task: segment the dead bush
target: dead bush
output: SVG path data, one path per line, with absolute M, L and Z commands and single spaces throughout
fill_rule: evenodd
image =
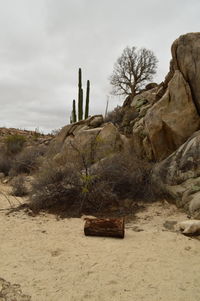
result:
M 123 120 L 123 116 L 124 114 L 123 110 L 121 106 L 117 106 L 113 111 L 109 112 L 108 113 L 106 117 L 105 118 L 105 122 L 111 122 L 116 125 L 120 125 L 121 124 Z
M 152 201 L 154 198 L 154 194 L 152 185 L 151 180 L 151 172 L 152 168 L 151 164 L 145 161 L 139 159 L 133 154 L 123 152 L 115 155 L 102 161 L 97 164 L 93 172 L 106 182 L 111 188 L 114 194 L 116 194 L 117 198 L 120 199 L 130 198 L 136 200 Z
M 99 213 L 107 208 L 108 209 L 112 204 L 116 203 L 117 199 L 117 198 L 108 182 L 107 182 L 96 174 L 90 174 L 88 175 L 82 175 L 81 188 L 81 201 L 80 212 L 83 212 L 89 214 Z
M 62 166 L 55 162 L 49 161 L 41 168 L 32 185 L 31 199 L 30 206 L 34 211 L 47 210 L 53 211 L 58 210 L 67 212 L 71 212 L 76 215 L 83 213 L 96 214 L 110 208 L 113 204 L 117 204 L 124 199 L 129 198 L 136 201 L 139 200 L 152 201 L 154 198 L 151 182 L 151 166 L 147 163 L 137 159 L 135 156 L 123 153 L 114 155 L 100 161 L 93 166 L 84 166 L 77 165 L 75 161 Z
M 82 212 L 87 213 L 96 212 L 106 205 L 110 201 L 115 198 L 108 184 L 96 175 L 90 175 L 84 172 L 86 170 L 80 170 L 74 163 L 64 167 L 58 166 L 54 163 L 47 163 L 40 171 L 37 175 L 32 185 L 30 207 L 35 211 L 39 211 L 43 209 L 50 210 L 63 210 L 67 211 L 71 210 L 75 215 L 79 215 Z
M 12 160 L 9 156 L 2 152 L 0 154 L 0 172 L 3 172 L 7 177 L 12 166 Z
M 29 174 L 29 173 L 38 169 L 39 165 L 39 158 L 40 158 L 45 154 L 46 148 L 42 146 L 33 146 L 35 147 L 30 147 L 23 149 L 20 153 L 16 155 L 13 161 L 12 168 L 9 174 L 12 176 L 15 176 L 22 173 L 26 173 Z
M 12 180 L 11 184 L 12 190 L 12 195 L 19 196 L 24 196 L 28 194 L 27 189 L 25 183 L 25 177 L 21 175 L 20 175 L 16 177 Z
M 49 208 L 65 205 L 66 207 L 76 200 L 79 193 L 79 185 L 77 175 L 72 168 L 68 167 L 62 167 L 55 164 L 57 163 L 47 162 L 39 171 L 32 184 L 31 200 L 30 204 L 31 208 L 35 211 L 39 211 L 43 209 L 51 209 Z M 74 185 L 76 182 L 77 186 Z
M 7 136 L 5 140 L 7 153 L 10 155 L 16 154 L 20 152 L 21 151 L 23 147 L 25 142 L 26 142 L 26 138 L 25 137 L 21 135 L 16 134 L 14 135 Z
M 46 148 L 43 146 L 38 146 L 30 147 L 22 149 L 22 151 L 18 153 L 11 153 L 7 148 L 7 144 L 4 149 L 3 146 L 0 150 L 0 172 L 3 172 L 6 176 L 8 175 L 14 177 L 12 176 L 17 176 L 18 174 L 25 173 L 29 174 L 29 173 L 38 169 L 40 163 L 39 159 L 45 154 Z

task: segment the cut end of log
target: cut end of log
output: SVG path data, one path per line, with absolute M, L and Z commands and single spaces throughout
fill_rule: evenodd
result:
M 102 236 L 107 237 L 124 238 L 125 232 L 125 222 L 124 218 L 117 218 L 97 219 L 99 218 L 93 219 L 87 218 L 84 228 L 84 232 L 86 236 Z

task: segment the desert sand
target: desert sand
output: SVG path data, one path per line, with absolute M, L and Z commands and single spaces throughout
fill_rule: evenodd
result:
M 84 220 L 76 218 L 70 219 L 59 219 L 52 215 L 46 214 L 41 214 L 35 217 L 29 216 L 22 211 L 6 215 L 10 206 L 6 197 L 9 192 L 9 186 L 1 184 L 0 189 L 0 276 L 10 282 L 20 284 L 24 294 L 30 295 L 33 301 L 79 301 L 83 300 L 112 301 L 159 301 L 200 301 L 200 264 L 199 260 L 200 250 L 200 243 L 198 239 L 185 236 L 180 233 L 164 227 L 164 223 L 168 225 L 187 219 L 186 214 L 165 201 L 146 205 L 144 210 L 136 214 L 136 218 L 126 222 L 126 233 L 124 239 L 119 239 L 95 237 L 85 237 L 83 232 Z M 16 206 L 18 202 L 16 198 L 9 196 L 10 201 L 12 206 Z

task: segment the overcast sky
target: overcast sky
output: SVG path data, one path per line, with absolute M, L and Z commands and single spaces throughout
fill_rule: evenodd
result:
M 153 50 L 159 61 L 158 71 L 154 81 L 161 82 L 168 71 L 169 65 L 171 44 L 180 35 L 189 32 L 200 31 L 200 0 L 194 0 L 95 0 L 0 0 L 0 126 L 13 127 L 31 129 L 39 128 L 42 132 L 49 132 L 53 129 L 57 129 L 68 123 L 73 99 L 77 99 L 77 86 L 78 68 L 82 67 L 84 90 L 87 78 L 91 81 L 90 114 L 104 113 L 106 105 L 106 100 L 111 90 L 109 83 L 109 77 L 112 72 L 114 63 L 127 45 L 147 48 Z M 110 97 L 109 108 L 110 110 L 120 103 L 120 99 Z

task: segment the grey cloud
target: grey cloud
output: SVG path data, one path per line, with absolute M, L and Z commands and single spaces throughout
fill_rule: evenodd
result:
M 198 13 L 200 9 L 200 4 L 198 0 L 179 0 L 175 1 L 145 0 L 138 1 L 132 0 L 103 0 L 99 1 L 95 0 L 19 0 L 15 2 L 10 0 L 5 1 L 0 0 L 0 103 L 1 107 L 0 114 L 1 126 L 5 125 L 33 129 L 37 127 L 44 131 L 50 131 L 54 128 L 58 128 L 69 122 L 72 100 L 77 98 L 77 69 L 82 66 L 84 86 L 89 78 L 91 82 L 91 114 L 104 113 L 107 99 L 110 89 L 108 78 L 112 72 L 114 63 L 126 45 L 150 48 L 154 51 L 159 60 L 159 66 L 156 81 L 162 81 L 168 71 L 171 43 L 181 34 L 193 31 L 198 31 L 200 23 Z M 122 101 L 122 99 L 111 97 L 109 107 L 111 109 Z

